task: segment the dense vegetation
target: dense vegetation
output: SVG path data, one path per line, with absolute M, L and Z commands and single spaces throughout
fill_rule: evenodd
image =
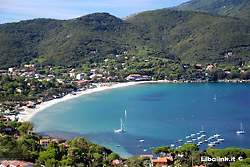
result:
M 0 98 L 1 106 L 8 106 L 10 110 L 16 110 L 16 105 L 23 106 L 27 105 L 28 100 L 29 101 L 39 102 L 46 101 L 52 99 L 56 96 L 60 97 L 61 96 L 65 95 L 75 90 L 76 88 L 75 86 L 71 84 L 63 83 L 62 84 L 54 81 L 50 81 L 42 80 L 44 81 L 39 81 L 33 78 L 29 79 L 26 80 L 21 77 L 11 78 L 10 76 L 6 75 L 0 75 Z
M 34 124 L 30 122 L 22 122 L 22 123 L 14 121 L 12 122 L 5 122 L 4 123 L 0 115 L 0 131 L 3 136 L 0 139 L 0 160 L 5 159 L 17 159 L 37 163 L 37 165 L 42 164 L 49 167 L 66 166 L 104 166 L 109 165 L 112 161 L 116 159 L 120 159 L 119 155 L 113 152 L 109 149 L 90 142 L 86 139 L 82 137 L 74 139 L 67 141 L 67 145 L 59 145 L 66 140 L 59 140 L 59 143 L 55 141 L 50 142 L 47 148 L 45 148 L 40 145 L 40 141 L 42 138 L 40 135 L 30 134 L 34 126 Z M 6 124 L 14 129 L 10 132 L 6 132 L 3 130 Z
M 226 167 L 230 166 L 235 167 L 243 166 L 246 167 L 250 165 L 250 150 L 248 149 L 243 149 L 234 147 L 223 149 L 218 149 L 208 148 L 207 150 L 201 151 L 197 145 L 193 143 L 185 143 L 182 147 L 178 148 L 171 148 L 167 146 L 158 147 L 152 150 L 152 153 L 160 157 L 168 156 L 172 156 L 175 163 L 170 166 L 181 166 L 185 167 L 196 166 L 204 165 L 208 167 Z M 150 160 L 149 158 L 144 158 L 137 155 L 131 157 L 124 162 L 129 166 L 134 166 L 139 167 L 144 165 L 142 164 L 147 164 L 151 161 Z M 222 162 L 224 161 L 215 160 L 217 161 L 206 162 L 202 161 L 203 157 L 216 158 L 220 157 L 221 158 L 225 158 L 225 157 L 232 161 L 231 162 L 227 161 Z
M 50 65 L 79 68 L 88 63 L 92 64 L 101 62 L 111 55 L 123 54 L 124 52 L 138 56 L 145 47 L 152 51 L 150 56 L 157 58 L 169 59 L 183 63 L 221 63 L 233 65 L 248 62 L 250 53 L 250 23 L 243 20 L 215 15 L 196 12 L 178 11 L 167 9 L 144 12 L 126 20 L 122 20 L 106 13 L 97 13 L 70 20 L 66 20 L 62 21 L 49 19 L 38 19 L 0 25 L 0 57 L 1 55 L 0 64 L 1 69 L 13 66 L 20 67 L 26 63 L 34 63 L 38 66 L 43 67 L 46 65 Z M 229 51 L 233 51 L 232 61 L 225 61 L 224 56 Z
M 176 7 L 175 8 L 175 9 L 182 10 L 197 11 L 211 13 L 216 13 L 227 16 L 237 17 L 250 20 L 249 19 L 250 17 L 250 1 L 248 0 L 191 0 L 187 2 Z

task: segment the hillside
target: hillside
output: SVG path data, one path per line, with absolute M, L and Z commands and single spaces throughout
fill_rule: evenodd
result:
M 128 20 L 132 24 L 136 25 L 144 38 L 145 45 L 155 48 L 160 52 L 167 53 L 177 56 L 184 62 L 223 62 L 223 55 L 229 51 L 233 51 L 235 54 L 235 59 L 242 59 L 245 61 L 249 61 L 250 37 L 250 24 L 238 19 L 228 18 L 210 14 L 195 12 L 167 10 L 169 9 L 164 9 L 160 10 L 152 11 L 142 13 Z
M 183 63 L 210 62 L 225 62 L 224 54 L 231 50 L 234 54 L 230 63 L 239 63 L 249 61 L 250 49 L 250 23 L 237 19 L 215 15 L 196 12 L 178 11 L 166 9 L 153 11 L 144 12 L 124 20 L 115 17 L 107 13 L 97 13 L 70 20 L 38 19 L 0 25 L 0 68 L 6 68 L 12 66 L 19 66 L 22 64 L 31 62 L 41 66 L 49 65 L 78 67 L 85 63 L 97 63 L 101 62 L 110 55 L 122 54 L 125 50 L 130 54 L 136 55 L 144 48 L 150 48 L 152 51 L 151 56 L 178 60 Z
M 80 62 L 86 61 L 95 62 L 99 59 L 103 59 L 103 56 L 111 53 L 115 54 L 124 50 L 129 47 L 126 43 L 133 44 L 133 37 L 128 39 L 129 33 L 132 30 L 131 26 L 119 19 L 106 13 L 97 13 L 71 20 L 63 21 L 47 19 L 37 19 L 8 24 L 0 25 L 0 47 L 1 59 L 0 66 L 7 66 L 15 66 L 23 62 L 28 62 L 36 58 L 38 62 L 42 64 L 61 65 L 76 65 Z M 91 51 L 96 51 L 96 54 L 91 54 Z
M 211 13 L 215 13 L 220 14 L 225 16 L 229 16 L 247 19 L 249 20 L 250 16 L 250 1 L 248 0 L 189 0 L 191 1 L 182 4 L 174 8 L 175 9 L 179 10 L 196 11 Z

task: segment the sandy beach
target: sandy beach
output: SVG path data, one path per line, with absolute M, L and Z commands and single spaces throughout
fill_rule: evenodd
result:
M 90 94 L 96 92 L 117 88 L 129 86 L 140 84 L 151 83 L 156 83 L 153 81 L 141 81 L 139 82 L 132 82 L 120 83 L 116 83 L 111 86 L 100 86 L 96 88 L 90 89 L 88 89 L 84 91 L 75 92 L 75 94 L 74 95 L 70 94 L 58 99 L 54 99 L 46 102 L 44 102 L 36 106 L 37 107 L 33 109 L 31 108 L 26 108 L 17 115 L 16 118 L 18 118 L 20 122 L 26 121 L 30 121 L 36 114 L 42 111 L 51 106 L 64 101 L 79 97 L 80 96 Z M 160 81 L 155 81 L 158 82 Z

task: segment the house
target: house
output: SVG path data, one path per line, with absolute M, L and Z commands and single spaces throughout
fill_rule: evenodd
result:
M 207 70 L 211 71 L 214 67 L 213 65 L 209 65 L 206 67 L 206 71 Z
M 69 73 L 70 77 L 75 77 L 75 72 L 71 71 Z
M 89 80 L 80 80 L 78 81 L 74 81 L 71 83 L 76 84 L 79 86 L 86 84 L 90 82 Z
M 101 86 L 104 87 L 109 87 L 113 85 L 110 83 L 101 83 Z
M 30 86 L 31 90 L 36 90 L 36 86 L 35 85 L 31 85 L 33 86 Z
M 159 157 L 156 159 L 151 159 L 152 166 L 156 166 L 158 164 L 165 165 L 169 165 L 173 164 L 173 158 L 171 157 Z
M 61 145 L 65 145 L 63 146 L 68 147 L 68 144 L 66 143 L 60 143 L 59 146 Z
M 89 71 L 93 74 L 97 74 L 98 72 L 98 70 L 96 69 L 92 69 Z
M 197 69 L 201 69 L 202 68 L 202 64 L 196 64 L 195 67 Z
M 146 157 L 152 159 L 153 157 L 153 155 L 140 155 L 140 157 L 144 157 L 142 158 Z
M 33 64 L 25 64 L 24 67 L 27 68 L 32 68 L 36 66 Z
M 123 165 L 123 162 L 120 160 L 113 160 L 111 164 L 114 165 Z
M 40 139 L 40 145 L 41 145 L 46 148 L 47 146 L 48 148 L 48 144 L 53 141 L 57 142 L 58 144 L 59 142 L 59 140 L 58 139 L 54 139 L 44 138 L 45 139 Z
M 136 80 L 142 77 L 140 74 L 131 74 L 125 78 L 128 80 Z
M 51 139 L 41 139 L 40 141 L 40 145 L 42 145 L 42 147 L 46 147 L 44 148 L 48 147 L 48 145 L 51 141 Z
M 15 91 L 18 93 L 22 93 L 22 90 L 18 88 L 17 87 Z
M 8 124 L 4 124 L 5 128 L 1 129 L 2 132 L 12 132 L 14 129 L 10 126 Z
M 34 102 L 30 101 L 29 101 L 27 105 L 28 108 L 35 108 L 36 106 Z
M 0 165 L 0 167 L 30 167 L 34 166 L 34 164 L 30 162 L 22 161 L 2 161 Z
M 86 76 L 88 75 L 84 73 L 79 73 L 81 74 L 77 74 L 76 77 L 77 80 L 81 80 Z
M 232 52 L 228 52 L 228 56 L 232 56 L 233 53 Z
M 125 80 L 132 80 L 137 81 L 146 80 L 150 80 L 150 77 L 146 75 L 143 75 L 143 76 L 139 74 L 131 74 L 125 78 L 127 79 Z
M 13 72 L 14 71 L 14 67 L 10 67 L 12 68 L 8 68 L 9 73 L 10 72 Z

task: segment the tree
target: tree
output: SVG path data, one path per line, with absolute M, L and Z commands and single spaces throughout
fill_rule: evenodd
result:
M 111 153 L 108 157 L 108 161 L 111 162 L 114 160 L 119 159 L 120 158 L 118 154 L 114 153 Z
M 34 127 L 34 123 L 33 123 L 29 121 L 25 121 L 27 122 L 22 122 L 22 124 L 18 129 L 19 132 L 21 136 L 22 136 L 26 135 L 30 133 L 30 131 L 32 131 Z
M 158 155 L 156 154 L 162 153 L 166 153 L 164 154 L 170 153 L 170 147 L 166 146 L 161 146 L 163 147 L 158 147 L 152 150 L 152 153 Z

